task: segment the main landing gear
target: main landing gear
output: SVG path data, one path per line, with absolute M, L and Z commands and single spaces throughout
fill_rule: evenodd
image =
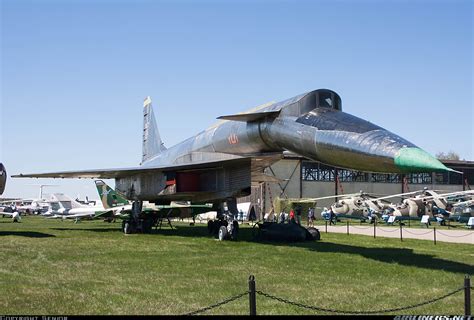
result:
M 151 233 L 154 222 L 154 218 L 150 215 L 142 215 L 142 201 L 133 201 L 131 213 L 129 218 L 122 221 L 122 229 L 124 234 L 139 233 Z
M 216 220 L 212 220 L 208 221 L 208 228 L 209 234 L 214 235 L 219 241 L 228 240 L 236 240 L 239 232 L 239 225 L 237 219 L 238 212 L 235 198 L 227 201 L 227 209 L 225 208 L 224 203 L 214 204 L 216 205 L 212 208 L 216 210 L 217 214 Z

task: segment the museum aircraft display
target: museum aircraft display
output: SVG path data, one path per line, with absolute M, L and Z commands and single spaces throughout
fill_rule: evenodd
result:
M 252 182 L 266 182 L 275 180 L 264 173 L 264 169 L 282 158 L 283 151 L 290 151 L 307 158 L 333 166 L 363 171 L 399 173 L 417 172 L 452 171 L 435 158 L 412 143 L 376 125 L 342 111 L 342 102 L 338 94 L 328 89 L 319 89 L 276 103 L 268 103 L 245 112 L 218 117 L 218 123 L 168 149 L 161 140 L 149 96 L 144 101 L 143 115 L 144 119 L 141 164 L 136 167 L 127 168 L 69 171 L 13 175 L 17 178 L 86 178 L 115 179 L 116 189 L 133 201 L 132 230 L 138 226 L 142 202 L 148 201 L 160 204 L 168 204 L 172 201 L 190 201 L 194 203 L 212 203 L 219 217 L 225 217 L 224 206 L 233 214 L 238 214 L 236 198 L 250 195 Z M 227 225 L 226 219 L 222 218 L 223 223 Z
M 375 195 L 361 191 L 358 193 L 328 196 L 310 199 L 305 200 L 316 203 L 320 200 L 336 198 L 340 198 L 330 206 L 332 210 L 337 217 L 341 217 L 361 219 L 366 219 L 372 212 L 379 216 L 385 213 L 389 212 L 396 217 L 409 217 L 420 220 L 423 215 L 429 215 L 431 218 L 438 214 L 450 215 L 450 211 L 446 211 L 458 203 L 462 204 L 470 202 L 454 202 L 457 200 L 468 198 L 474 193 L 473 191 L 459 191 L 455 192 L 441 193 L 425 188 L 426 189 L 410 192 L 390 195 L 379 197 Z M 400 203 L 393 203 L 387 200 L 393 198 L 404 198 Z M 325 213 L 329 212 L 326 209 Z
M 62 193 L 52 193 L 48 201 L 50 205 L 50 210 L 42 215 L 48 218 L 74 219 L 78 221 L 83 218 L 92 219 L 97 215 L 105 213 L 109 210 L 103 208 L 102 205 L 90 206 L 92 205 L 83 204 Z
M 143 228 L 148 231 L 154 225 L 161 224 L 165 218 L 171 227 L 170 218 L 187 218 L 196 216 L 208 212 L 212 209 L 212 204 L 194 205 L 187 203 L 173 201 L 168 205 L 155 205 L 144 201 L 139 219 L 145 220 Z M 131 229 L 132 205 L 125 197 L 101 180 L 96 180 L 95 182 L 98 193 L 104 209 L 109 211 L 96 215 L 98 217 L 111 218 L 119 218 L 123 220 L 122 227 L 125 233 L 130 233 Z
M 6 187 L 7 174 L 5 166 L 1 163 L 0 164 L 0 195 L 2 195 Z
M 444 193 L 439 193 L 434 190 L 431 190 L 426 188 L 417 192 L 417 195 L 404 199 L 402 202 L 394 207 L 393 216 L 401 216 L 419 218 L 424 215 L 428 215 L 432 217 L 438 214 L 441 214 L 448 218 L 452 215 L 453 206 L 458 202 L 474 195 L 474 191 L 469 190 Z
M 7 216 L 12 218 L 12 222 L 19 222 L 21 221 L 21 217 L 19 212 L 15 211 L 12 211 L 9 210 L 5 211 L 1 211 L 0 214 L 1 215 L 4 217 Z

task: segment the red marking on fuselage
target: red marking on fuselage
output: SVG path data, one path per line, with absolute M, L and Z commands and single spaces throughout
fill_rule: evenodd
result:
M 239 142 L 238 139 L 237 135 L 235 134 L 231 134 L 228 138 L 228 140 L 229 144 L 234 145 L 232 144 L 237 144 Z

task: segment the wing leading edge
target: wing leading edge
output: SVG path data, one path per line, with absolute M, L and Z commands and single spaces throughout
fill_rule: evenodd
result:
M 37 173 L 12 175 L 13 178 L 71 178 L 110 179 L 121 178 L 141 174 L 149 174 L 159 172 L 175 170 L 200 169 L 217 167 L 242 163 L 244 163 L 250 159 L 246 157 L 232 159 L 200 162 L 189 164 L 183 164 L 167 166 L 155 166 L 145 167 L 143 166 L 127 168 L 103 169 L 97 169 L 78 171 L 68 171 L 44 173 Z

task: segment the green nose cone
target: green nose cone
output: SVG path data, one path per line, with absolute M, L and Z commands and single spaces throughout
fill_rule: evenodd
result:
M 395 157 L 394 160 L 395 165 L 403 171 L 406 172 L 415 172 L 413 173 L 422 172 L 447 171 L 452 171 L 448 168 L 437 159 L 421 149 L 417 148 L 401 148 Z

